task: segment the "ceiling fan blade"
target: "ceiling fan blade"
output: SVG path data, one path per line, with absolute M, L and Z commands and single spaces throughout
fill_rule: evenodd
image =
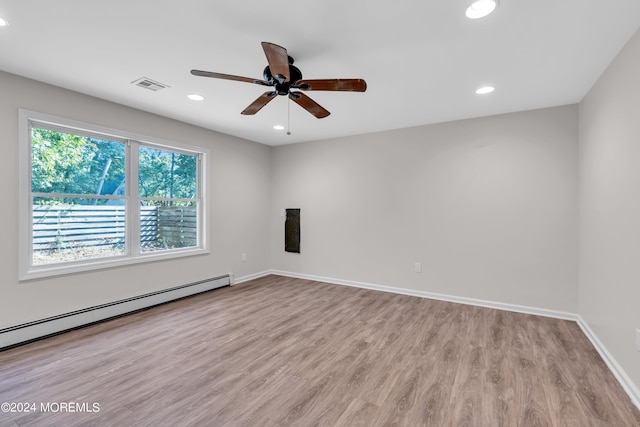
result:
M 318 119 L 326 117 L 330 115 L 330 112 L 325 109 L 305 94 L 301 92 L 289 92 L 289 98 L 291 99 Z
M 246 115 L 251 115 L 255 114 L 263 107 L 277 96 L 277 92 L 268 91 L 264 93 L 251 104 L 240 113 Z
M 252 83 L 267 86 L 272 86 L 267 82 L 262 80 L 245 77 L 225 74 L 213 72 L 197 70 L 191 70 L 191 74 L 195 76 L 208 77 L 222 79 L 238 81 Z
M 365 92 L 367 87 L 365 80 L 361 79 L 312 79 L 308 80 L 298 80 L 293 87 L 305 90 L 332 91 L 344 91 Z
M 285 48 L 268 42 L 263 42 L 261 43 L 267 59 L 271 73 L 277 80 L 283 80 L 279 83 L 288 82 L 290 78 L 289 73 L 289 61 L 287 51 Z

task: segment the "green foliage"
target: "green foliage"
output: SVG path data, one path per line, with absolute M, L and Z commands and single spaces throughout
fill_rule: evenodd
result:
M 59 192 L 63 193 L 72 192 L 70 187 L 75 187 L 77 173 L 83 173 L 82 169 L 87 160 L 93 159 L 94 154 L 93 147 L 87 147 L 86 138 L 40 129 L 33 129 L 32 138 L 32 192 Z
M 196 160 L 195 156 L 144 147 L 140 147 L 139 152 L 139 196 L 144 197 L 185 198 L 196 198 Z
M 109 189 L 113 190 L 124 178 L 125 161 L 124 156 L 124 144 L 116 142 L 99 140 L 76 135 L 35 128 L 32 132 L 32 191 L 43 193 L 80 194 L 96 194 L 100 186 L 101 179 L 107 165 L 109 166 L 103 182 L 101 194 L 110 194 Z
M 43 129 L 33 128 L 32 133 L 32 191 L 40 193 L 53 193 L 81 195 L 112 194 L 125 182 L 125 147 L 122 143 L 97 139 Z M 139 196 L 144 197 L 171 198 L 195 198 L 197 190 L 197 163 L 196 156 L 145 147 L 139 147 Z M 52 198 L 38 198 L 35 204 L 46 204 L 55 200 Z M 76 203 L 94 203 L 95 199 L 76 199 Z

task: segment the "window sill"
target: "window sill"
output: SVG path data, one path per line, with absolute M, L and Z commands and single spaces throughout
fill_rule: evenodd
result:
M 127 257 L 127 256 L 89 260 L 80 262 L 51 265 L 37 266 L 33 267 L 27 272 L 19 277 L 20 282 L 45 278 L 99 270 L 124 266 L 176 259 L 191 256 L 205 255 L 210 253 L 209 249 L 199 248 L 189 248 L 166 251 L 159 253 L 152 253 L 142 254 L 135 257 Z

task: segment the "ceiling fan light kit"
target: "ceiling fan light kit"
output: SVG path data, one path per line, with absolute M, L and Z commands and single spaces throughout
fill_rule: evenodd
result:
M 273 91 L 266 91 L 240 113 L 244 115 L 251 115 L 255 114 L 278 95 L 287 97 L 317 118 L 327 117 L 331 113 L 301 91 L 339 91 L 362 92 L 366 91 L 366 82 L 362 79 L 320 79 L 304 80 L 301 71 L 293 65 L 294 61 L 285 48 L 269 42 L 261 42 L 268 63 L 263 72 L 263 80 L 200 70 L 191 70 L 191 75 L 252 83 L 259 85 L 273 87 Z

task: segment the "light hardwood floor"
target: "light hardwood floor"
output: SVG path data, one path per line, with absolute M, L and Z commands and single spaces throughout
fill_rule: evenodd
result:
M 0 413 L 0 426 L 79 425 L 120 426 L 394 426 L 640 426 L 640 414 L 585 336 L 574 322 L 270 275 L 235 287 L 220 289 L 26 345 L 0 352 L 0 402 L 58 403 L 62 402 L 99 403 L 99 412 Z

